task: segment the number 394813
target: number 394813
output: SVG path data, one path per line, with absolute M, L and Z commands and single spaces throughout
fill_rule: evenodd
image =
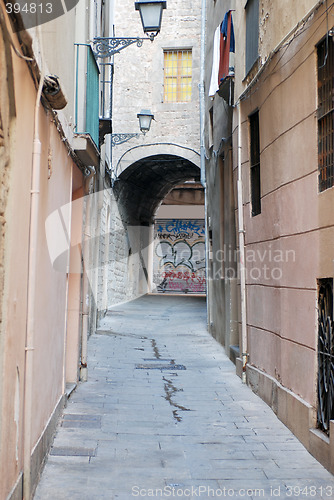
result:
M 9 14 L 15 13 L 16 14 L 22 13 L 29 14 L 27 13 L 33 14 L 37 13 L 44 14 L 52 14 L 52 3 L 33 3 L 35 2 L 27 3 L 22 3 L 15 2 L 17 3 L 6 3 L 6 12 Z

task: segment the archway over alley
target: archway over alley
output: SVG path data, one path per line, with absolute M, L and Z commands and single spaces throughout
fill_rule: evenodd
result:
M 154 154 L 136 160 L 121 172 L 114 185 L 113 194 L 117 209 L 117 215 L 122 225 L 123 237 L 111 245 L 123 245 L 122 253 L 125 264 L 121 271 L 117 270 L 119 278 L 122 282 L 123 289 L 127 291 L 127 300 L 149 292 L 205 293 L 205 286 L 204 201 L 203 189 L 200 183 L 200 167 L 186 158 L 173 154 Z M 177 210 L 163 219 L 154 220 L 163 201 L 177 187 L 177 195 L 183 199 L 179 204 L 165 208 Z M 184 217 L 184 208 L 190 208 L 190 216 Z M 115 277 L 110 275 L 109 284 L 115 283 Z M 195 200 L 193 205 L 189 200 L 190 198 Z M 200 198 L 200 202 L 196 201 L 197 194 Z M 166 234 L 166 227 L 170 234 Z M 194 156 L 197 162 L 196 152 Z
M 140 159 L 129 166 L 121 173 L 114 187 L 115 194 L 124 222 L 130 225 L 141 225 L 146 226 L 151 224 L 155 213 L 160 203 L 171 190 L 175 186 L 185 181 L 191 180 L 200 181 L 200 171 L 199 167 L 189 160 L 175 155 L 158 154 Z

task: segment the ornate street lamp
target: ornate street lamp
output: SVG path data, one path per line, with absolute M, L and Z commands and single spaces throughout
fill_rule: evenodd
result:
M 148 34 L 149 37 L 152 41 L 156 35 L 160 32 L 161 26 L 162 17 L 163 9 L 166 9 L 166 1 L 156 0 L 140 0 L 135 2 L 135 9 L 139 10 L 143 27 L 144 33 Z
M 153 118 L 154 120 L 154 116 L 150 110 L 141 110 L 141 112 L 137 114 L 137 118 L 139 119 L 139 124 L 141 132 L 144 134 L 149 131 L 151 124 Z
M 137 114 L 139 120 L 139 124 L 142 135 L 149 131 L 151 124 L 153 118 L 154 120 L 154 116 L 150 110 L 141 110 L 141 112 Z M 120 133 L 118 134 L 111 134 L 111 143 L 112 147 L 123 143 L 135 137 L 139 137 L 141 134 L 139 133 Z
M 161 29 L 162 13 L 163 9 L 166 9 L 167 3 L 165 0 L 140 0 L 135 2 L 135 9 L 139 10 L 144 32 L 147 34 L 148 38 L 133 37 L 98 37 L 93 39 L 93 50 L 96 58 L 105 58 L 110 57 L 132 44 L 136 43 L 138 47 L 142 46 L 144 40 L 149 40 L 153 41 Z

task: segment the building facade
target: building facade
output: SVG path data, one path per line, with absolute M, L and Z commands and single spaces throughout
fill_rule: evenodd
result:
M 113 136 L 116 144 L 112 149 L 112 166 L 104 181 L 106 189 L 103 207 L 104 221 L 110 220 L 110 226 L 105 228 L 109 236 L 105 251 L 100 260 L 105 265 L 100 274 L 98 310 L 101 317 L 110 305 L 131 299 L 152 290 L 154 245 L 154 217 L 163 199 L 174 187 L 187 181 L 198 182 L 200 178 L 199 115 L 200 34 L 201 10 L 200 0 L 187 0 L 181 3 L 176 0 L 169 0 L 163 12 L 161 31 L 152 43 L 147 37 L 139 48 L 135 43 L 114 56 L 113 95 Z M 116 0 L 114 4 L 115 37 L 142 37 L 138 14 L 133 9 L 133 2 Z M 150 110 L 154 116 L 150 130 L 146 135 L 139 133 L 137 114 L 143 109 Z M 124 143 L 120 141 L 116 134 L 139 134 Z M 183 216 L 177 203 L 178 218 Z
M 221 295 L 232 289 L 236 277 L 236 296 L 229 295 L 231 321 L 227 324 L 227 316 L 213 312 L 211 318 L 213 335 L 222 340 L 232 357 L 236 356 L 237 372 L 247 378 L 248 383 L 273 409 L 279 417 L 296 435 L 311 453 L 330 470 L 334 471 L 333 434 L 330 430 L 333 414 L 331 361 L 332 357 L 333 305 L 334 192 L 333 187 L 333 2 L 309 0 L 295 3 L 254 0 L 241 2 L 207 2 L 206 118 L 207 186 L 210 200 L 220 199 L 218 211 L 213 202 L 208 204 L 208 225 L 212 227 L 212 253 L 211 266 L 222 264 L 222 275 L 211 274 L 211 306 L 214 310 L 216 302 L 226 304 Z M 233 71 L 215 83 L 217 91 L 209 98 L 214 47 L 214 32 L 229 12 L 233 16 L 234 34 Z M 221 34 L 224 44 L 228 35 Z
M 94 283 L 84 271 L 95 268 L 97 242 L 91 242 L 92 230 L 97 224 L 98 202 L 90 194 L 97 190 L 95 174 L 104 155 L 99 143 L 99 72 L 89 41 L 108 25 L 108 17 L 102 3 L 82 0 L 66 4 L 69 11 L 43 11 L 45 3 L 38 6 L 41 11 L 27 13 L 21 4 L 2 3 L 0 7 L 0 73 L 1 250 L 0 255 L 1 295 L 0 340 L 0 499 L 29 499 L 34 489 L 42 463 L 50 445 L 57 421 L 68 393 L 80 377 L 85 379 L 87 367 L 86 353 L 87 335 L 96 321 Z

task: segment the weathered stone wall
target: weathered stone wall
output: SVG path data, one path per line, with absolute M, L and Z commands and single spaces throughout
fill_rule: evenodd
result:
M 129 248 L 126 230 L 121 218 L 116 201 L 112 197 L 110 206 L 111 208 L 110 225 L 109 232 L 110 230 L 109 248 L 106 248 L 106 259 L 109 263 L 108 280 L 105 284 L 107 288 L 108 306 L 126 301 L 131 292 L 126 285 L 127 279 L 127 271 Z
M 115 166 L 124 152 L 133 147 L 153 143 L 174 143 L 199 151 L 199 115 L 198 92 L 200 56 L 200 28 L 201 6 L 200 0 L 169 0 L 163 14 L 161 31 L 152 43 L 144 40 L 143 46 L 139 48 L 133 45 L 115 56 L 114 97 L 113 129 L 114 133 L 125 132 L 139 132 L 137 114 L 142 109 L 150 108 L 155 116 L 155 120 L 152 124 L 151 129 L 147 134 L 117 147 L 113 148 L 113 162 Z M 164 49 L 191 49 L 192 49 L 193 70 L 192 87 L 192 97 L 190 102 L 182 102 L 170 103 L 163 102 L 163 81 Z M 115 0 L 115 30 L 117 36 L 135 36 L 146 37 L 143 33 L 139 13 L 134 10 L 134 4 L 132 0 Z
M 119 205 L 111 189 L 105 189 L 101 194 L 103 204 L 101 212 L 101 226 L 96 237 L 99 241 L 99 264 L 97 269 L 98 279 L 98 287 L 96 297 L 96 301 L 98 309 L 98 319 L 102 318 L 109 307 L 132 299 L 148 291 L 148 282 L 143 269 L 143 262 L 145 268 L 148 267 L 148 251 L 150 230 L 148 227 L 130 226 L 125 222 Z

